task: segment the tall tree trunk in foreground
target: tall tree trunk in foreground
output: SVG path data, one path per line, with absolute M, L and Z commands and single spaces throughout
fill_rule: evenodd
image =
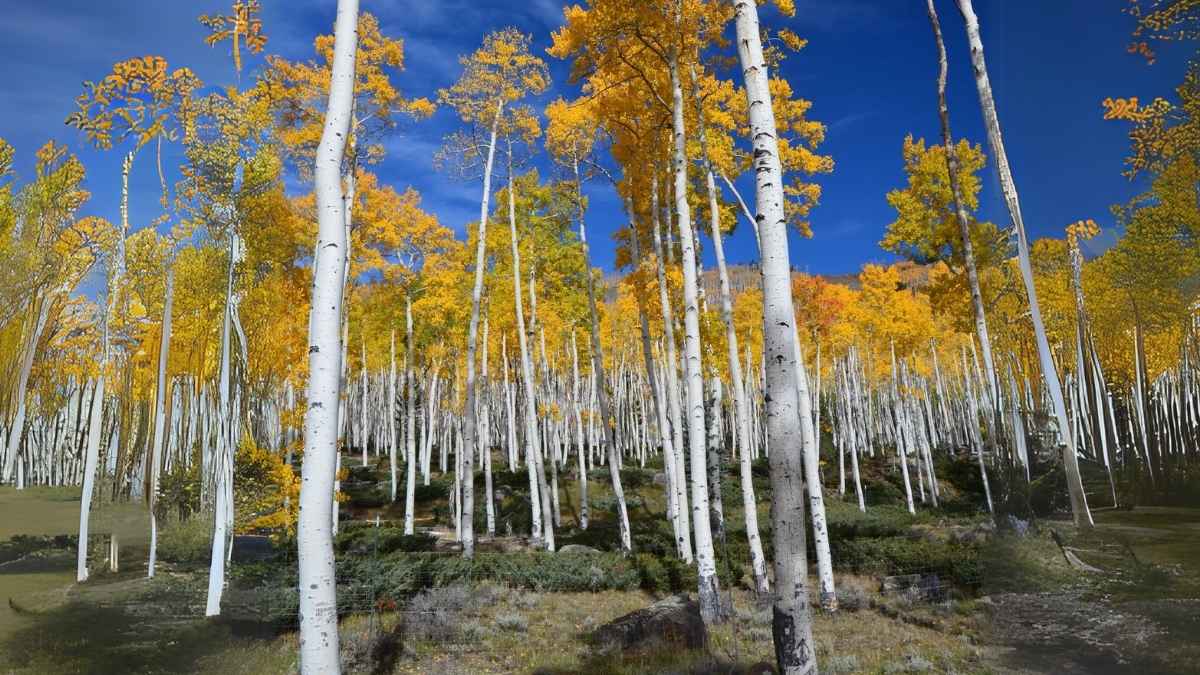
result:
M 778 141 L 767 70 L 761 43 L 757 6 L 754 0 L 730 0 L 736 15 L 736 41 L 746 89 L 754 163 L 756 191 L 756 220 L 759 225 L 763 298 L 764 360 L 771 365 L 766 370 L 766 408 L 772 502 L 775 590 L 773 606 L 773 636 L 777 665 L 782 675 L 806 675 L 817 672 L 808 597 L 807 578 L 805 505 L 802 492 L 801 433 L 796 390 L 791 276 Z
M 395 356 L 395 328 L 390 331 L 389 354 L 388 399 L 386 407 L 387 415 L 387 429 L 389 436 L 388 446 L 389 458 L 390 492 L 390 501 L 394 503 L 398 496 L 397 477 L 397 432 L 395 402 L 397 394 L 396 389 L 397 370 Z
M 165 442 L 165 412 L 164 408 L 168 385 L 167 371 L 172 329 L 172 316 L 174 285 L 174 265 L 169 262 L 167 267 L 164 305 L 161 332 L 154 414 L 154 429 L 150 459 L 149 510 L 151 529 L 150 547 L 147 577 L 154 577 L 157 555 L 157 524 L 156 509 L 161 457 Z
M 215 476 L 214 531 L 211 547 L 206 606 L 206 617 L 219 615 L 224 586 L 226 553 L 225 547 L 232 508 L 232 492 L 231 477 L 232 457 L 236 450 L 236 424 L 234 420 L 231 381 L 232 358 L 233 292 L 236 262 L 238 255 L 238 241 L 236 232 L 230 231 L 225 307 L 222 326 L 218 383 L 217 437 L 212 469 Z
M 2 482 L 10 480 L 14 464 L 20 449 L 25 426 L 27 389 L 38 345 L 46 325 L 54 298 L 53 291 L 44 294 L 39 302 L 31 306 L 31 329 L 27 342 L 27 348 L 22 355 L 15 393 L 16 401 L 16 411 L 8 435 L 7 448 L 8 450 L 5 461 Z M 19 481 L 17 487 L 22 489 L 24 481 Z
M 481 214 L 477 237 L 476 260 L 472 294 L 472 308 L 468 331 L 466 393 L 463 424 L 464 446 L 473 449 L 477 443 L 475 357 L 486 254 L 486 232 L 493 166 L 498 129 L 503 110 L 503 101 L 498 101 L 491 129 L 483 180 L 483 192 L 481 200 Z M 460 523 L 464 557 L 474 557 L 473 509 L 473 481 L 468 480 L 463 495 L 464 517 Z M 469 476 L 473 476 L 473 452 L 468 452 L 465 459 L 464 470 Z M 410 517 L 406 514 L 406 530 L 409 526 Z
M 988 415 L 994 422 L 990 426 L 994 431 L 1000 428 L 998 416 L 999 395 L 996 369 L 994 363 L 992 349 L 970 230 L 969 218 L 963 202 L 959 178 L 959 163 L 954 150 L 946 94 L 948 62 L 939 20 L 933 0 L 927 0 L 929 16 L 939 56 L 938 105 L 941 130 L 951 192 L 963 247 L 963 255 L 974 315 L 976 332 L 980 342 L 990 400 Z M 981 451 L 978 455 L 982 481 L 987 484 L 986 470 Z M 996 441 L 994 432 L 989 439 L 989 444 L 994 446 Z M 990 498 L 988 504 L 991 513 L 992 507 Z
M 1077 527 L 1090 528 L 1094 525 L 1087 503 L 1079 471 L 1078 461 L 1059 378 L 1049 346 L 1034 284 L 1028 244 L 1018 197 L 1007 157 L 988 75 L 978 19 L 974 12 L 971 0 L 957 0 L 965 23 L 976 83 L 990 146 L 995 160 L 1002 191 L 1016 234 L 1020 270 L 1027 294 L 1043 378 L 1049 391 L 1055 415 L 1063 442 L 1063 459 L 1074 520 Z
M 110 349 L 110 340 L 108 316 L 111 310 L 112 295 L 110 286 L 106 296 L 102 317 L 102 338 L 101 357 L 90 403 L 87 437 L 84 454 L 84 472 L 81 498 L 77 558 L 77 582 L 81 583 L 87 580 L 89 573 L 87 566 L 89 518 L 98 462 L 100 440 L 103 430 L 103 403 L 105 392 L 105 375 L 109 361 Z
M 340 399 L 341 354 L 339 333 L 345 275 L 346 238 L 344 197 L 340 172 L 350 125 L 357 42 L 358 0 L 338 0 L 329 100 L 315 166 L 315 193 L 318 215 L 318 235 L 309 326 L 309 376 L 305 422 L 305 445 L 298 526 L 300 666 L 303 675 L 336 674 L 340 672 L 335 570 L 330 515 L 333 506 L 338 427 L 337 413 Z
M 670 73 L 673 97 L 674 173 L 674 196 L 678 227 L 680 228 L 683 276 L 684 314 L 684 369 L 687 411 L 686 417 L 693 510 L 692 522 L 695 539 L 700 609 L 706 622 L 720 621 L 719 589 L 708 509 L 708 482 L 706 465 L 704 391 L 700 340 L 695 241 L 687 196 L 688 186 L 686 144 L 683 101 L 679 70 L 679 55 L 677 51 L 671 54 Z

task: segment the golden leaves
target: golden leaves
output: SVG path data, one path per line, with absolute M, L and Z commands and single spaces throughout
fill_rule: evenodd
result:
M 1144 107 L 1140 107 L 1139 100 L 1137 96 L 1126 99 L 1122 98 L 1106 98 L 1102 104 L 1105 109 L 1104 120 L 1123 120 L 1137 122 L 1145 122 L 1169 109 L 1170 103 L 1161 98 L 1156 98 L 1153 103 Z
M 1073 247 L 1077 246 L 1079 240 L 1087 240 L 1099 234 L 1100 228 L 1098 224 L 1092 219 L 1087 219 L 1074 222 L 1066 227 L 1066 233 L 1069 244 Z
M 66 123 L 85 132 L 88 139 L 101 149 L 111 149 L 114 141 L 133 136 L 138 149 L 159 135 L 173 139 L 182 121 L 177 119 L 175 127 L 170 124 L 172 116 L 180 117 L 194 94 L 203 84 L 188 67 L 169 72 L 167 62 L 160 56 L 145 56 L 115 63 L 111 73 L 98 83 L 89 81 L 84 83 L 84 91 L 76 100 L 77 110 L 67 117 Z
M 401 116 L 406 115 L 418 120 L 430 117 L 436 110 L 435 104 L 425 98 L 407 99 L 393 81 L 393 72 L 404 69 L 403 41 L 383 34 L 378 19 L 368 12 L 362 12 L 358 22 L 358 44 L 355 68 L 354 99 L 355 121 L 347 151 L 355 163 L 376 163 L 384 157 L 382 137 L 397 127 Z M 319 35 L 314 42 L 314 50 L 318 58 L 307 62 L 289 61 L 277 56 L 267 57 L 268 69 L 256 86 L 270 102 L 278 124 L 277 133 L 289 155 L 296 159 L 303 177 L 311 167 L 311 158 L 319 142 L 323 125 L 333 54 L 334 36 Z
M 786 29 L 781 29 L 776 33 L 779 38 L 787 47 L 793 51 L 799 51 L 805 47 L 809 42 L 805 39 L 800 38 L 797 34 L 790 30 Z
M 256 54 L 262 51 L 267 41 L 267 37 L 262 31 L 262 22 L 258 15 L 261 10 L 260 0 L 234 0 L 231 15 L 201 15 L 198 21 L 210 29 L 210 35 L 206 36 L 205 42 L 210 48 L 227 39 L 232 40 L 232 52 L 236 71 L 240 73 L 242 66 L 240 45 L 243 41 L 249 51 Z
M 487 34 L 480 48 L 471 55 L 459 57 L 464 70 L 458 81 L 450 87 L 438 91 L 439 102 L 454 108 L 464 122 L 490 125 L 500 105 L 507 105 L 528 96 L 541 94 L 550 84 L 549 71 L 544 61 L 530 52 L 531 36 L 510 27 Z
M 1156 53 L 1149 47 L 1148 43 L 1143 41 L 1130 43 L 1127 48 L 1128 53 L 1141 55 L 1146 61 L 1148 65 L 1153 65 L 1156 61 Z

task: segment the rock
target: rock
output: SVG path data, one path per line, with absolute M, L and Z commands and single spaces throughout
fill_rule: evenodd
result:
M 666 486 L 667 482 L 666 474 L 662 472 L 659 472 L 654 474 L 652 479 L 654 484 Z
M 231 560 L 236 563 L 260 562 L 273 558 L 275 554 L 275 549 L 269 537 L 256 535 L 234 535 L 232 543 Z
M 627 614 L 597 628 L 591 635 L 591 642 L 600 652 L 637 650 L 645 647 L 658 648 L 664 644 L 687 649 L 698 649 L 707 646 L 708 635 L 700 613 L 699 605 L 685 594 L 680 594 L 659 601 L 643 609 Z
M 1030 524 L 1029 521 L 1020 519 L 1009 513 L 1004 520 L 1006 528 L 1016 536 L 1023 539 L 1028 533 Z
M 569 555 L 583 555 L 598 554 L 602 552 L 599 550 L 588 546 L 577 544 L 568 544 L 558 549 L 558 554 Z
M 881 592 L 907 596 L 913 601 L 940 602 L 945 598 L 945 589 L 937 574 L 910 574 L 884 577 L 881 581 Z

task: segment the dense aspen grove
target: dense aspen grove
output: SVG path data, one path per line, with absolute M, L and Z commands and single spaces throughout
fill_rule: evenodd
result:
M 896 139 L 906 180 L 883 196 L 895 212 L 879 243 L 891 258 L 840 281 L 802 273 L 804 245 L 789 250 L 788 233 L 818 234 L 822 175 L 855 170 L 824 153 L 821 103 L 779 75 L 781 62 L 805 59 L 805 39 L 788 29 L 793 0 L 591 0 L 567 7 L 544 53 L 515 27 L 488 33 L 460 61 L 458 80 L 428 99 L 409 96 L 394 81 L 398 71 L 423 68 L 358 0 L 328 0 L 333 33 L 316 37 L 308 59 L 274 57 L 258 0 L 235 0 L 228 15 L 201 16 L 211 47 L 228 52 L 236 86 L 208 87 L 185 65 L 148 54 L 112 64 L 110 74 L 83 86 L 67 123 L 95 148 L 124 158 L 120 175 L 94 175 L 62 144 L 46 143 L 28 176 L 15 174 L 13 147 L 0 141 L 0 482 L 13 487 L 80 486 L 77 582 L 122 559 L 118 535 L 106 536 L 102 558 L 88 548 L 92 509 L 118 501 L 144 505 L 151 525 L 147 575 L 155 576 L 159 529 L 198 518 L 212 531 L 205 615 L 220 615 L 234 534 L 267 532 L 292 545 L 298 565 L 299 669 L 306 674 L 340 672 L 335 547 L 348 471 L 379 466 L 407 536 L 419 532 L 416 494 L 441 476 L 453 486 L 438 528 L 466 559 L 496 537 L 527 537 L 531 548 L 554 552 L 564 531 L 588 530 L 590 518 L 612 521 L 610 550 L 638 554 L 621 468 L 653 466 L 661 475 L 674 556 L 693 569 L 703 622 L 725 622 L 723 545 L 737 537 L 750 590 L 772 600 L 775 666 L 781 674 L 817 673 L 812 614 L 839 610 L 825 501 L 846 500 L 863 513 L 866 466 L 898 476 L 896 504 L 912 514 L 939 506 L 942 458 L 968 459 L 982 484 L 989 515 L 1022 494 L 1040 457 L 1061 471 L 1061 498 L 1081 531 L 1093 526 L 1092 510 L 1169 496 L 1196 480 L 1200 403 L 1200 127 L 1197 61 L 1176 89 L 1149 103 L 1114 96 L 1095 113 L 1129 130 L 1129 157 L 1111 169 L 1147 181 L 1148 192 L 1115 207 L 1114 244 L 1091 248 L 1101 214 L 1082 213 L 1045 238 L 1029 238 L 1017 190 L 1037 190 L 1009 167 L 1002 127 L 989 80 L 982 29 L 969 0 L 918 0 L 930 18 L 928 74 L 928 117 L 941 123 L 938 137 Z M 441 173 L 479 192 L 478 220 L 443 223 L 413 188 L 388 184 L 375 172 L 395 135 L 421 124 L 441 107 L 459 121 L 435 159 Z M 1197 3 L 1190 0 L 1130 0 L 1131 51 L 1153 62 L 1157 43 L 1197 38 Z M 587 232 L 588 193 L 615 190 L 625 218 L 610 241 Z M 948 63 L 970 59 L 979 108 L 950 110 L 946 97 Z M 499 515 L 499 475 L 520 475 L 528 512 L 516 521 Z M 752 230 L 758 253 L 750 265 L 728 263 L 723 243 L 737 227 Z M 94 190 L 120 191 L 120 210 L 109 219 L 79 216 Z M 980 220 L 980 193 L 996 174 L 1006 220 Z M 554 59 L 570 64 L 569 97 L 543 104 Z M 151 222 L 131 222 L 129 200 L 154 198 L 161 214 Z M 986 138 L 956 137 L 953 121 L 981 114 Z M 753 473 L 761 462 L 769 474 L 769 511 L 760 511 Z M 133 173 L 154 173 L 160 194 L 130 194 Z M 965 31 L 970 53 L 946 53 L 942 33 Z M 601 273 L 592 251 L 615 246 L 616 270 Z M 612 495 L 602 514 L 587 490 Z M 1102 477 L 1100 489 L 1085 489 L 1085 474 Z

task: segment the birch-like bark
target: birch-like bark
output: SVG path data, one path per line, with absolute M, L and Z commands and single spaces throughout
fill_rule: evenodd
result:
M 719 598 L 719 585 L 716 573 L 715 557 L 708 511 L 708 483 L 706 463 L 704 393 L 699 324 L 699 305 L 696 270 L 696 251 L 689 204 L 687 199 L 688 177 L 682 89 L 680 80 L 678 51 L 673 51 L 669 65 L 673 99 L 674 173 L 674 194 L 677 225 L 680 229 L 684 311 L 684 366 L 687 412 L 686 418 L 691 476 L 693 515 L 692 519 L 697 563 L 699 602 L 702 616 L 707 623 L 722 619 Z
M 698 130 L 702 156 L 706 170 L 706 185 L 709 203 L 710 231 L 717 263 L 722 320 L 725 326 L 734 420 L 735 441 L 739 459 L 739 470 L 745 523 L 756 590 L 761 595 L 769 590 L 765 562 L 757 520 L 757 501 L 753 489 L 749 441 L 749 416 L 739 356 L 738 340 L 734 323 L 730 285 L 723 247 L 719 208 L 713 170 L 709 162 L 707 151 L 707 137 L 702 105 L 698 93 L 694 91 L 700 123 Z M 692 79 L 695 87 L 697 82 L 693 68 Z
M 221 354 L 219 370 L 216 450 L 213 463 L 213 471 L 215 476 L 214 531 L 212 540 L 206 606 L 206 617 L 219 615 L 224 585 L 226 554 L 225 546 L 232 514 L 231 472 L 233 454 L 236 450 L 235 439 L 236 423 L 233 418 L 231 343 L 233 339 L 233 315 L 235 266 L 238 256 L 238 239 L 235 231 L 229 231 L 229 255 L 226 284 L 226 299 L 222 325 Z
M 334 506 L 334 477 L 337 449 L 341 367 L 339 337 L 345 276 L 346 237 L 344 197 L 340 171 L 350 128 L 357 42 L 358 0 L 338 0 L 330 90 L 323 130 L 315 161 L 315 192 L 318 216 L 318 235 L 309 326 L 309 376 L 305 422 L 305 444 L 298 528 L 300 656 L 300 670 L 305 675 L 340 673 L 336 586 L 330 513 Z
M 578 211 L 580 240 L 584 256 L 589 314 L 589 329 L 591 341 L 592 365 L 597 378 L 597 391 L 600 413 L 604 428 L 604 435 L 614 499 L 618 510 L 621 551 L 627 554 L 632 551 L 632 540 L 627 507 L 619 470 L 619 453 L 616 441 L 616 430 L 605 383 L 602 345 L 601 345 L 593 275 L 590 260 L 590 250 L 587 240 L 585 215 L 583 209 L 582 185 L 577 160 L 573 164 L 576 183 L 576 200 Z M 573 349 L 574 345 L 574 334 L 572 333 Z M 586 498 L 586 491 L 580 496 Z M 586 513 L 583 518 L 586 524 Z
M 575 422 L 575 433 L 578 464 L 579 504 L 579 526 L 581 530 L 587 530 L 589 521 L 587 466 L 585 452 L 585 444 L 582 428 L 581 410 L 582 406 L 579 374 L 577 341 L 574 327 L 572 327 L 571 336 L 572 369 L 571 402 L 571 415 Z M 570 420 L 566 418 L 566 423 L 570 425 Z
M 416 384 L 413 370 L 415 357 L 414 352 L 413 327 L 411 305 L 411 296 L 406 295 L 406 310 L 405 386 L 406 392 L 405 431 L 406 483 L 405 491 L 404 532 L 407 536 L 414 534 L 416 472 L 417 468 L 416 427 Z
M 394 503 L 398 494 L 397 471 L 397 436 L 395 403 L 397 394 L 396 387 L 397 372 L 395 352 L 395 328 L 390 331 L 389 350 L 388 400 L 386 405 L 389 461 L 390 491 L 390 501 Z
M 30 332 L 22 358 L 16 386 L 16 411 L 11 425 L 8 431 L 7 449 L 2 482 L 8 482 L 12 474 L 15 459 L 19 453 L 26 423 L 26 394 L 34 360 L 40 340 L 49 316 L 49 312 L 53 301 L 53 294 L 49 293 L 43 295 L 35 313 L 31 315 L 32 323 Z M 18 488 L 22 488 L 24 481 L 18 482 Z
M 686 474 L 683 462 L 683 416 L 681 411 L 674 329 L 674 321 L 665 274 L 664 261 L 664 251 L 658 194 L 657 171 L 652 175 L 651 186 L 653 236 L 656 269 L 663 326 L 663 340 L 665 348 L 665 365 L 663 369 L 665 382 L 667 409 L 670 415 L 673 457 L 670 465 L 674 470 L 674 477 L 671 483 L 675 491 L 676 516 L 679 522 L 677 544 L 682 559 L 686 562 L 692 562 L 691 528 L 686 487 Z
M 959 162 L 954 147 L 946 95 L 948 62 L 939 20 L 933 0 L 927 0 L 927 9 L 939 56 L 938 105 L 944 151 L 956 218 L 958 222 L 963 249 L 964 265 L 966 271 L 974 315 L 976 334 L 980 342 L 990 400 L 989 419 L 996 420 L 999 397 L 998 374 L 995 368 L 991 343 L 970 230 L 969 217 L 962 197 Z M 990 424 L 993 429 L 998 429 L 998 424 Z
M 766 369 L 766 409 L 772 498 L 775 586 L 773 609 L 773 639 L 777 665 L 781 675 L 809 675 L 817 672 L 807 585 L 805 502 L 802 495 L 801 432 L 795 381 L 794 328 L 790 262 L 777 131 L 769 86 L 769 76 L 762 49 L 757 7 L 755 0 L 729 0 L 736 15 L 736 42 L 746 90 L 755 171 L 756 217 L 759 227 L 763 300 L 764 360 L 772 365 Z
M 656 424 L 659 435 L 660 445 L 664 460 L 665 489 L 667 493 L 667 516 L 672 525 L 678 553 L 683 558 L 683 544 L 690 541 L 690 532 L 681 529 L 676 496 L 675 451 L 672 436 L 671 425 L 668 419 L 667 405 L 661 375 L 655 365 L 648 320 L 641 302 L 638 302 L 638 314 L 643 357 L 645 365 L 647 384 L 651 390 L 656 416 Z M 635 222 L 636 214 L 632 199 L 626 198 L 626 210 L 630 217 L 631 242 L 633 250 L 634 265 L 640 267 L 642 260 L 640 243 Z
M 167 371 L 172 329 L 172 316 L 174 285 L 174 264 L 169 262 L 167 267 L 163 315 L 161 325 L 161 331 L 154 413 L 154 428 L 150 458 L 149 512 L 151 527 L 151 534 L 147 576 L 154 577 L 157 558 L 157 520 L 156 509 L 161 457 L 164 448 L 165 420 L 165 399 L 168 387 Z
M 1018 196 L 1007 157 L 988 74 L 978 20 L 973 9 L 972 0 L 956 0 L 964 20 L 986 130 L 1000 180 L 1002 193 L 1011 218 L 1017 241 L 1019 265 L 1028 299 L 1042 373 L 1049 393 L 1063 443 L 1063 458 L 1074 520 L 1077 527 L 1089 528 L 1094 526 L 1080 476 L 1075 447 L 1070 431 L 1061 384 L 1052 356 L 1038 302 L 1030 260 L 1029 249 Z
M 503 111 L 503 101 L 498 99 L 491 129 L 483 179 L 483 192 L 481 200 L 480 220 L 477 236 L 475 271 L 472 294 L 472 308 L 468 331 L 466 396 L 463 425 L 464 445 L 470 449 L 477 445 L 476 387 L 475 358 L 486 255 L 486 230 L 488 219 L 492 172 L 499 125 Z M 474 499 L 473 480 L 467 480 L 463 494 L 462 544 L 464 557 L 471 558 L 474 553 L 473 506 Z M 463 470 L 473 477 L 473 451 L 465 459 Z
M 512 145 L 510 140 L 508 147 L 508 204 L 514 290 L 514 303 L 525 399 L 524 413 L 526 428 L 525 446 L 527 467 L 530 483 L 532 526 L 534 538 L 540 537 L 548 550 L 555 551 L 553 518 L 551 500 L 541 457 L 536 407 L 537 402 L 521 290 L 519 241 L 516 227 L 514 187 L 512 161 Z
M 488 412 L 487 397 L 490 390 L 489 375 L 489 322 L 485 311 L 482 340 L 481 383 L 485 394 L 483 398 L 482 415 L 480 419 L 479 450 L 484 475 L 486 532 L 489 537 L 495 535 L 495 506 L 492 470 L 492 459 L 490 431 L 490 418 Z
M 818 578 L 818 590 L 822 608 L 831 612 L 837 610 L 837 601 L 823 497 L 823 491 L 819 469 L 819 455 L 811 405 L 813 400 L 810 394 L 806 367 L 800 345 L 799 332 L 795 331 L 793 343 L 795 352 L 797 398 L 800 423 L 805 484 L 809 502 L 809 513 L 813 530 L 814 546 L 817 556 Z

